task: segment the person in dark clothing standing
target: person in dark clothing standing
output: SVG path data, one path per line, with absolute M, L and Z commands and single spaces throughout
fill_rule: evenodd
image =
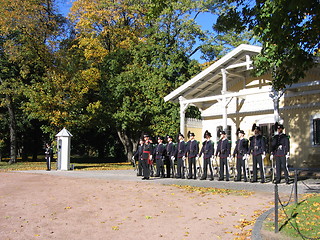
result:
M 144 142 L 144 139 L 141 138 L 139 141 L 139 145 L 135 153 L 134 154 L 133 159 L 131 160 L 135 161 L 138 161 L 138 169 L 137 176 L 142 176 L 142 154 Z
M 236 156 L 237 158 L 236 164 L 237 172 L 237 179 L 236 177 L 235 181 L 241 181 L 241 173 L 243 170 L 244 182 L 247 182 L 246 167 L 247 163 L 246 165 L 247 158 L 248 160 L 249 143 L 248 139 L 244 138 L 245 133 L 244 132 L 243 130 L 238 129 L 237 133 L 238 137 L 238 141 L 237 139 L 236 144 L 233 154 L 234 159 Z
M 203 142 L 202 147 L 199 156 L 200 157 L 201 157 L 203 153 L 203 165 L 204 171 L 202 176 L 200 179 L 200 180 L 204 180 L 207 178 L 207 174 L 208 166 L 209 164 L 210 174 L 211 172 L 210 179 L 211 181 L 214 180 L 213 172 L 211 162 L 211 158 L 213 157 L 214 151 L 214 143 L 210 140 L 211 136 L 211 134 L 210 132 L 206 130 L 204 134 L 204 138 L 207 139 Z
M 264 166 L 263 162 L 265 157 L 266 146 L 266 142 L 264 137 L 262 136 L 260 131 L 260 127 L 255 124 L 253 124 L 252 129 L 253 132 L 254 130 L 254 136 L 249 137 L 250 143 L 249 154 L 252 154 L 253 160 L 253 177 L 252 182 L 257 182 L 257 168 L 259 164 L 259 166 L 261 179 L 261 183 L 265 183 L 265 179 Z
M 143 176 L 142 180 L 148 180 L 150 177 L 150 167 L 149 167 L 152 163 L 153 146 L 152 146 L 149 135 L 144 135 L 144 143 L 142 153 L 142 158 Z
M 229 169 L 229 165 L 228 158 L 230 157 L 231 149 L 231 144 L 227 138 L 226 133 L 225 131 L 221 131 L 220 134 L 220 139 L 218 142 L 218 143 L 215 156 L 219 156 L 220 162 L 220 170 L 219 175 L 220 175 L 218 180 L 221 181 L 225 180 L 224 179 L 224 167 L 226 170 L 226 181 L 229 181 L 230 176 Z
M 47 164 L 47 171 L 50 171 L 51 169 L 51 162 L 53 159 L 53 150 L 49 143 L 46 143 L 45 152 L 46 166 Z
M 290 154 L 290 143 L 289 136 L 284 133 L 283 132 L 284 126 L 281 124 L 276 123 L 275 125 L 275 129 L 277 129 L 277 134 L 273 136 L 272 141 L 272 147 L 271 158 L 274 158 L 276 163 L 276 183 L 280 183 L 281 179 L 281 175 L 282 169 L 284 172 L 285 180 L 288 185 L 289 183 L 289 175 L 287 166 L 287 162 L 289 158 Z
M 166 149 L 163 143 L 164 138 L 162 137 L 158 137 L 157 142 L 158 140 L 158 143 L 154 149 L 153 156 L 155 156 L 156 166 L 156 173 L 155 177 L 160 177 L 160 175 L 163 179 L 164 175 L 164 163 L 165 151 Z
M 184 169 L 184 162 L 186 159 L 186 144 L 184 140 L 184 135 L 180 133 L 179 132 L 178 138 L 179 140 L 178 145 L 176 149 L 177 165 L 177 174 L 176 178 L 185 178 Z
M 188 179 L 197 179 L 197 177 L 196 170 L 197 172 L 196 163 L 196 158 L 198 157 L 199 149 L 199 142 L 195 140 L 195 134 L 193 133 L 189 133 L 188 136 L 190 139 L 187 144 L 187 148 L 186 150 L 188 157 L 188 162 L 189 172 Z M 192 175 L 192 169 L 194 173 Z
M 172 140 L 173 140 L 172 136 L 167 136 L 167 141 L 165 155 L 166 155 L 165 159 L 166 171 L 166 177 L 169 178 L 170 178 L 171 172 L 171 168 L 172 170 L 172 177 L 175 177 L 175 170 L 174 166 L 175 154 L 175 148 L 174 144 Z

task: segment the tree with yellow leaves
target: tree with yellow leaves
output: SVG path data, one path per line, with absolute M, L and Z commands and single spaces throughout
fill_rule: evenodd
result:
M 0 0 L 0 74 L 1 106 L 7 109 L 9 119 L 11 146 L 11 156 L 10 163 L 16 162 L 17 148 L 17 122 L 16 115 L 19 110 L 20 114 L 21 104 L 25 99 L 23 95 L 27 86 L 30 86 L 45 74 L 46 70 L 52 66 L 52 60 L 50 56 L 52 52 L 51 43 L 58 29 L 58 23 L 61 19 L 55 13 L 52 1 L 47 1 L 34 0 L 30 1 L 18 0 Z
M 108 123 L 114 126 L 125 149 L 128 158 L 130 160 L 140 135 L 144 132 L 157 135 L 176 134 L 178 130 L 178 105 L 170 103 L 164 103 L 163 97 L 175 88 L 187 81 L 200 70 L 197 62 L 191 60 L 192 55 L 199 50 L 209 52 L 209 42 L 216 38 L 210 38 L 208 32 L 202 30 L 195 20 L 196 16 L 202 12 L 207 12 L 210 4 L 211 10 L 220 7 L 217 1 L 197 1 L 193 0 L 173 1 L 144 0 L 134 1 L 130 0 L 110 1 L 101 0 L 95 1 L 77 0 L 71 9 L 70 18 L 75 23 L 76 37 L 76 48 L 82 50 L 87 63 L 88 67 L 98 69 L 101 78 L 99 82 L 99 101 L 91 105 L 92 116 L 98 118 L 104 115 Z M 202 42 L 204 48 L 194 48 L 197 41 Z M 196 13 L 193 18 L 192 13 Z
M 197 61 L 191 59 L 196 52 L 201 51 L 210 60 L 215 59 L 223 49 L 222 44 L 226 41 L 208 31 L 202 30 L 195 20 L 203 12 L 218 12 L 221 6 L 218 0 L 184 0 L 180 1 L 160 0 L 98 0 L 94 1 L 84 0 L 74 1 L 68 20 L 57 14 L 52 1 L 34 0 L 30 1 L 18 0 L 0 0 L 1 46 L 0 50 L 2 67 L 0 71 L 3 106 L 9 110 L 12 129 L 19 124 L 15 124 L 15 111 L 19 111 L 20 117 L 28 120 L 35 119 L 42 124 L 41 128 L 44 133 L 50 133 L 52 138 L 61 127 L 67 127 L 75 137 L 86 136 L 81 146 L 88 148 L 99 145 L 101 136 L 112 135 L 108 145 L 98 147 L 105 149 L 114 147 L 114 142 L 121 141 L 128 159 L 130 159 L 140 135 L 145 131 L 155 135 L 176 134 L 178 130 L 179 109 L 176 103 L 164 103 L 163 97 L 199 72 L 200 68 Z M 228 43 L 235 46 L 241 39 L 236 37 Z M 67 34 L 66 38 L 62 33 L 63 29 Z
M 73 3 L 69 17 L 74 22 L 78 40 L 77 44 L 79 48 L 83 49 L 85 58 L 94 66 L 102 61 L 106 55 L 120 48 L 128 48 L 140 41 L 141 35 L 146 26 L 145 17 L 145 10 L 143 7 L 143 1 L 122 0 L 118 1 L 109 1 L 101 0 L 97 1 L 83 0 L 78 0 Z

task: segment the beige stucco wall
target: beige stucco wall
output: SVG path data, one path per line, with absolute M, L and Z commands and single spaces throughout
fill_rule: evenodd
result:
M 313 130 L 312 121 L 313 117 L 320 114 L 320 93 L 314 92 L 320 90 L 320 85 L 309 87 L 305 87 L 296 89 L 292 92 L 288 92 L 289 97 L 285 96 L 282 100 L 281 107 L 283 107 L 283 111 L 281 111 L 281 115 L 283 118 L 287 127 L 286 132 L 290 135 L 291 147 L 291 156 L 290 163 L 296 167 L 305 168 L 320 168 L 320 146 L 313 146 L 313 135 L 312 137 Z M 308 72 L 305 78 L 299 82 L 305 82 L 320 81 L 320 68 L 314 68 Z
M 291 149 L 291 155 L 290 164 L 296 167 L 305 168 L 311 167 L 314 168 L 320 168 L 320 146 L 314 146 L 312 140 L 313 140 L 312 131 L 312 120 L 315 115 L 320 113 L 320 107 L 315 108 L 300 108 L 284 111 L 280 114 L 284 117 L 286 128 L 286 132 L 290 135 Z M 320 102 L 319 96 L 317 101 Z M 297 99 L 293 99 L 294 101 Z
M 202 136 L 203 138 L 202 133 L 202 128 L 186 127 L 185 141 L 186 141 L 190 140 L 187 137 L 187 135 L 188 131 L 193 132 L 195 135 L 195 139 L 198 141 L 202 142 L 203 139 Z
M 203 138 L 202 127 L 202 120 L 194 119 L 187 119 L 186 123 L 184 137 L 185 135 L 185 141 L 189 140 L 188 139 L 187 135 L 188 131 L 193 132 L 195 134 L 195 138 L 196 140 L 201 142 Z

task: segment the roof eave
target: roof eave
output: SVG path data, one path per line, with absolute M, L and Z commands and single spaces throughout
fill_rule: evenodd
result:
M 246 51 L 257 53 L 261 53 L 260 52 L 262 48 L 258 46 L 251 45 L 245 44 L 241 44 L 216 62 L 204 70 L 202 71 L 194 77 L 179 87 L 166 96 L 164 98 L 165 102 L 170 101 L 176 101 L 183 91 L 184 91 L 197 82 L 201 79 L 208 75 L 209 73 L 214 71 L 217 69 L 226 62 L 230 60 L 233 57 L 241 52 Z

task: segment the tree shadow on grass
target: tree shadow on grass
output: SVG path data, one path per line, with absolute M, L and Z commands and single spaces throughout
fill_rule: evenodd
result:
M 298 213 L 294 213 L 294 214 L 290 216 L 291 217 L 287 219 L 284 223 L 279 229 L 280 232 L 286 225 L 288 225 L 289 222 L 291 222 L 289 221 L 297 217 L 298 215 Z
M 279 229 L 280 232 L 282 228 L 283 229 L 286 225 L 290 224 L 290 221 L 294 219 L 298 216 L 298 213 L 296 211 L 299 206 L 300 205 L 307 200 L 302 200 L 301 202 L 297 203 L 295 207 L 292 210 L 291 216 L 285 221 Z

